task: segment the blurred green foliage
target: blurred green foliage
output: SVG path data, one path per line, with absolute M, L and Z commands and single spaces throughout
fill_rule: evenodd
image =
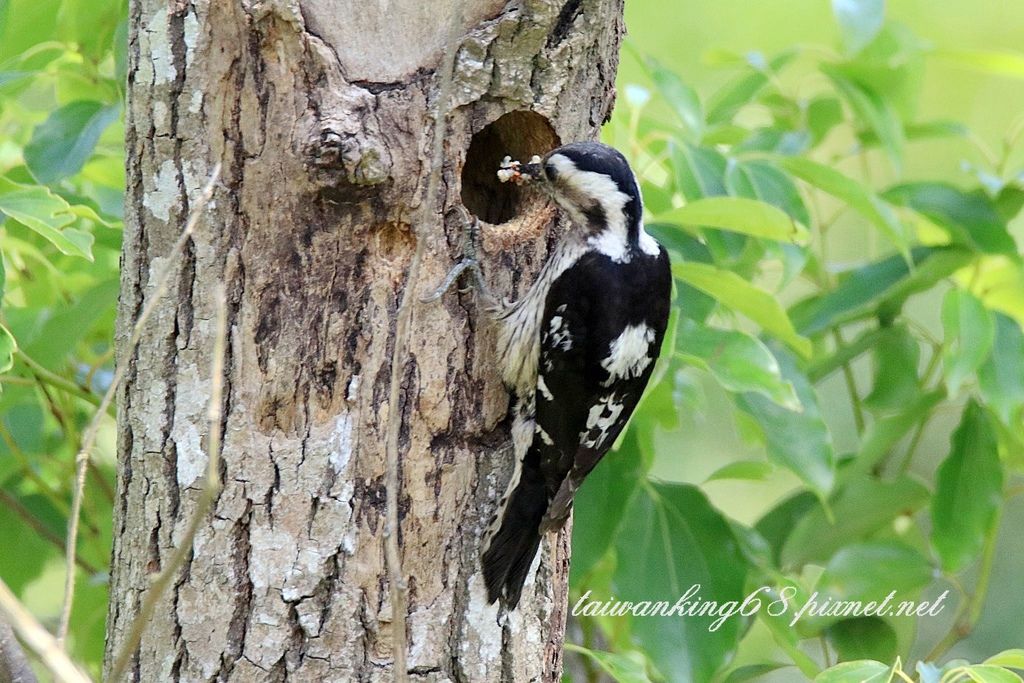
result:
M 648 229 L 674 254 L 676 324 L 653 384 L 620 447 L 603 462 L 577 497 L 571 586 L 578 640 L 569 650 L 570 671 L 583 680 L 745 681 L 1018 680 L 1021 651 L 1010 650 L 979 666 L 948 658 L 982 621 L 990 590 L 1020 602 L 1011 585 L 993 586 L 995 558 L 1018 547 L 999 530 L 1003 513 L 1020 489 L 1024 450 L 1024 270 L 1018 245 L 1024 196 L 1024 117 L 1009 126 L 996 149 L 940 108 L 937 118 L 920 117 L 925 68 L 939 59 L 984 77 L 1003 76 L 1008 89 L 1024 90 L 1024 52 L 937 48 L 886 15 L 882 0 L 834 0 L 831 26 L 774 53 L 730 52 L 707 38 L 703 63 L 719 73 L 696 89 L 679 66 L 654 58 L 675 48 L 642 40 L 665 31 L 652 4 L 638 34 L 626 44 L 619 105 L 604 138 L 630 156 L 644 193 Z M 698 584 L 700 600 L 715 603 L 708 616 L 604 616 L 586 607 L 596 600 L 675 602 Z M 822 615 L 809 612 L 794 624 L 792 618 L 806 606 L 844 600 L 937 602 L 932 614 Z M 1024 640 L 1019 620 L 1007 624 L 1003 644 L 986 645 L 981 660 Z M 696 2 L 691 18 L 729 14 L 715 3 Z M 936 459 L 921 447 L 946 441 Z
M 642 182 L 650 229 L 673 252 L 676 298 L 673 327 L 656 380 L 619 448 L 593 474 L 577 499 L 571 600 L 675 601 L 697 583 L 701 600 L 738 604 L 759 588 L 764 605 L 786 596 L 789 613 L 682 617 L 576 616 L 570 630 L 569 669 L 587 679 L 699 681 L 800 680 L 1012 681 L 1024 663 L 1024 651 L 1003 649 L 1024 640 L 1010 566 L 999 559 L 1020 556 L 1010 534 L 998 533 L 1021 486 L 1024 457 L 1024 276 L 1019 251 L 1023 120 L 1002 127 L 999 146 L 988 146 L 993 120 L 925 85 L 925 68 L 939 60 L 973 74 L 1001 76 L 1004 102 L 1023 102 L 1024 53 L 934 45 L 883 15 L 883 0 L 834 0 L 830 22 L 827 2 L 762 3 L 801 15 L 799 21 L 773 20 L 769 53 L 731 51 L 753 38 L 751 21 L 730 23 L 735 4 L 700 1 L 685 16 L 648 22 L 648 41 L 627 44 L 620 101 L 605 138 L 628 153 Z M 121 109 L 124 92 L 125 0 L 0 0 L 0 550 L 0 575 L 49 627 L 56 624 L 75 445 L 110 377 L 124 178 Z M 102 654 L 113 481 L 112 435 L 107 433 L 87 483 L 71 653 L 97 674 Z M 947 588 L 951 594 L 943 617 L 808 616 L 791 626 L 791 614 L 812 599 L 920 599 L 934 602 Z M 694 79 L 673 62 L 651 56 L 701 48 L 713 74 Z M 985 628 L 999 638 L 970 650 L 978 666 L 947 657 Z M 676 35 L 683 20 L 687 37 L 704 20 L 717 35 L 696 48 Z M 665 11 L 661 3 L 634 3 L 650 15 Z M 986 616 L 1002 609 L 1005 620 L 987 628 Z M 698 477 L 681 460 L 706 467 Z
M 126 4 L 125 0 L 0 0 L 0 337 L 0 575 L 49 627 L 56 627 L 63 581 L 64 542 L 79 437 L 110 377 L 124 185 L 122 109 Z M 103 648 L 110 550 L 113 469 L 112 440 L 109 430 L 88 477 L 79 550 L 77 597 L 71 623 L 71 654 L 97 675 Z

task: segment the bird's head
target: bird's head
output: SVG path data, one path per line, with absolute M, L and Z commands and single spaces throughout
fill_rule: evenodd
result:
M 614 148 L 598 142 L 575 142 L 556 148 L 541 159 L 536 158 L 529 163 L 517 166 L 516 173 L 543 187 L 563 209 L 567 211 L 575 224 L 595 234 L 609 230 L 633 232 L 639 228 L 643 210 L 642 199 L 636 178 L 624 156 Z

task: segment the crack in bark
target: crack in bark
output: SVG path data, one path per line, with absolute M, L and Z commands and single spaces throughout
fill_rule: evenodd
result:
M 228 680 L 237 663 L 242 656 L 253 608 L 253 584 L 249 574 L 251 547 L 249 536 L 249 527 L 252 516 L 252 502 L 247 500 L 243 514 L 236 520 L 232 530 L 232 563 L 233 571 L 238 587 L 228 629 L 228 648 L 221 656 L 220 668 L 210 680 Z

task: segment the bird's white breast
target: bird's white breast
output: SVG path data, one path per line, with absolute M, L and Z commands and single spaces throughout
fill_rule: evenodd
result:
M 524 297 L 506 310 L 501 317 L 497 352 L 503 361 L 503 378 L 507 386 L 513 388 L 519 396 L 532 395 L 536 389 L 541 325 L 548 293 L 553 282 L 569 268 L 576 263 L 585 251 L 584 246 L 573 240 L 567 240 L 560 243 Z

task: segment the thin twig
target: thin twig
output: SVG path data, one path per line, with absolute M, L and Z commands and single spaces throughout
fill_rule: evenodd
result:
M 865 420 L 855 379 L 852 369 L 851 362 L 847 361 L 841 365 L 844 378 L 850 398 L 856 428 L 858 435 L 863 435 L 865 427 Z M 846 343 L 839 328 L 837 327 L 833 329 L 833 334 L 838 348 L 846 347 Z
M 224 286 L 220 283 L 213 294 L 216 308 L 215 331 L 211 363 L 210 395 L 207 414 L 208 424 L 208 460 L 205 481 L 188 526 L 172 556 L 157 576 L 143 598 L 139 611 L 127 629 L 127 634 L 117 653 L 109 680 L 114 683 L 121 680 L 146 628 L 150 623 L 157 604 L 189 557 L 196 534 L 211 510 L 221 489 L 219 470 L 222 416 L 222 398 L 226 336 L 226 296 Z
M 182 232 L 168 254 L 164 266 L 153 279 L 153 288 L 149 298 L 135 322 L 130 336 L 124 349 L 122 361 L 116 364 L 111 382 L 101 400 L 100 405 L 84 432 L 80 449 L 76 457 L 76 477 L 68 526 L 66 554 L 66 571 L 64 597 L 57 638 L 62 645 L 66 637 L 73 604 L 75 585 L 75 574 L 74 569 L 79 520 L 88 464 L 101 422 L 127 370 L 130 358 L 141 337 L 143 327 L 167 289 L 170 278 L 180 255 L 195 229 L 205 207 L 212 195 L 220 174 L 221 167 L 218 163 L 192 209 Z
M 57 642 L 20 602 L 4 581 L 0 578 L 0 616 L 10 624 L 25 645 L 38 656 L 39 660 L 59 683 L 89 683 L 89 677 L 73 663 Z
M 929 410 L 929 412 L 923 416 L 912 437 L 898 469 L 901 474 L 905 474 L 909 469 L 913 460 L 914 455 L 928 425 L 934 414 L 933 410 Z M 932 351 L 932 355 L 920 382 L 922 386 L 928 386 L 931 382 L 932 376 L 938 368 L 941 357 L 941 349 L 939 345 L 935 345 Z
M 384 533 L 385 555 L 389 579 L 389 593 L 392 611 L 393 680 L 399 683 L 407 682 L 406 593 L 407 585 L 403 570 L 399 534 L 400 463 L 398 442 L 401 423 L 399 400 L 403 370 L 406 361 L 413 310 L 416 303 L 418 276 L 426 241 L 421 231 L 417 231 L 415 248 L 397 313 L 395 339 L 391 360 L 388 418 L 385 446 L 386 468 L 386 516 Z M 445 126 L 449 107 L 455 60 L 455 44 L 462 21 L 463 2 L 459 2 L 452 14 L 446 42 L 445 56 L 441 68 L 439 90 L 433 129 L 431 168 L 422 205 L 424 213 L 419 225 L 433 224 L 435 217 L 435 198 L 440 182 Z
M 100 406 L 100 397 L 86 387 L 81 386 L 51 371 L 24 353 L 20 348 L 16 353 L 16 357 L 22 361 L 28 368 L 38 383 L 46 383 L 81 399 L 95 406 Z

